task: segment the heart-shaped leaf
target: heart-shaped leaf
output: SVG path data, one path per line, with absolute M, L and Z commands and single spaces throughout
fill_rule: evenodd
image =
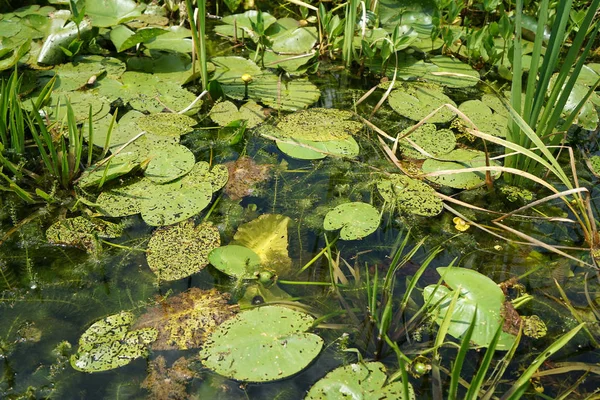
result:
M 324 230 L 334 230 L 341 229 L 340 237 L 345 240 L 353 240 L 360 239 L 372 233 L 378 228 L 380 220 L 379 211 L 369 204 L 358 202 L 347 203 L 342 204 L 329 211 L 326 216 L 323 224 Z

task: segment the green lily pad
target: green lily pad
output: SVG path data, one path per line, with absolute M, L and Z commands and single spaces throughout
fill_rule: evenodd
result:
M 199 60 L 195 60 L 195 69 L 193 68 L 191 56 L 183 53 L 169 52 L 165 52 L 152 49 L 143 53 L 148 54 L 151 56 L 128 57 L 127 62 L 128 70 L 132 71 L 143 72 L 156 75 L 163 81 L 169 81 L 175 84 L 183 85 L 201 77 L 201 66 Z M 213 72 L 215 68 L 213 64 L 209 62 L 206 67 L 209 73 Z M 159 39 L 165 36 L 161 35 Z
M 75 118 L 79 122 L 83 122 L 89 118 L 89 108 L 92 107 L 92 121 L 99 120 L 106 116 L 110 110 L 110 105 L 101 98 L 87 91 L 73 91 L 69 92 L 56 92 L 52 99 L 52 103 L 43 109 L 52 121 L 58 121 L 66 123 L 67 119 L 67 100 L 72 108 Z
M 126 365 L 136 358 L 148 355 L 148 345 L 157 339 L 158 331 L 153 328 L 145 328 L 133 331 L 129 330 L 134 318 L 133 314 L 129 312 L 122 312 L 104 318 L 91 325 L 80 337 L 78 351 L 70 359 L 71 366 L 78 371 L 89 372 L 100 372 Z
M 193 45 L 191 37 L 192 35 L 190 30 L 182 26 L 172 26 L 168 28 L 167 33 L 163 34 L 148 41 L 144 41 L 144 46 L 149 49 L 154 49 L 177 52 L 184 53 L 191 53 L 192 51 Z
M 438 273 L 442 276 L 447 286 L 438 286 L 436 291 L 436 285 L 427 286 L 423 292 L 424 299 L 432 304 L 438 303 L 436 310 L 436 322 L 441 325 L 455 290 L 461 290 L 452 315 L 448 333 L 458 339 L 466 332 L 475 314 L 477 315 L 471 341 L 477 345 L 487 347 L 502 323 L 502 311 L 505 298 L 503 293 L 499 286 L 489 278 L 473 270 L 462 268 L 437 268 Z M 498 345 L 498 349 L 508 350 L 514 342 L 515 336 L 502 331 Z
M 409 394 L 408 398 L 404 397 L 403 392 L 403 382 L 397 381 L 386 385 L 388 378 L 385 366 L 379 362 L 367 362 L 358 364 L 352 364 L 336 368 L 312 386 L 304 400 L 342 400 L 347 399 L 410 400 L 415 400 L 416 398 L 412 385 L 409 384 Z
M 393 90 L 388 98 L 389 104 L 396 112 L 405 117 L 418 122 L 442 105 L 447 103 L 456 106 L 456 103 L 444 94 L 441 88 L 422 85 L 412 85 L 407 87 L 403 90 L 399 89 Z M 450 121 L 455 118 L 455 114 L 444 106 L 441 110 L 426 122 L 432 123 L 445 123 Z
M 423 216 L 437 216 L 443 209 L 443 204 L 440 198 L 436 196 L 436 192 L 428 185 L 418 180 L 413 179 L 409 177 L 397 174 L 393 174 L 377 182 L 377 187 L 380 194 L 387 203 L 393 204 L 400 210 L 410 213 Z
M 144 130 L 149 124 L 153 117 L 148 118 L 142 113 L 134 110 L 130 110 L 113 127 L 109 147 L 113 150 L 118 149 L 130 141 Z M 175 144 L 179 142 L 179 136 L 170 136 L 166 135 L 160 136 L 148 132 L 140 137 L 126 147 L 125 151 L 134 152 L 139 155 L 142 160 L 146 158 L 153 148 L 169 144 Z M 106 120 L 105 125 L 111 122 Z M 106 135 L 102 135 L 104 140 Z M 105 146 L 103 141 L 101 145 Z M 144 120 L 148 121 L 145 124 Z
M 475 150 L 457 149 L 443 156 L 445 161 L 430 159 L 425 160 L 422 166 L 423 173 L 429 173 L 441 171 L 481 167 L 485 166 L 485 153 Z M 485 182 L 485 172 L 461 172 L 451 174 L 425 177 L 428 181 L 458 189 L 471 189 L 481 185 Z M 490 171 L 491 176 L 495 178 L 499 177 L 500 172 L 494 171 Z M 490 165 L 497 165 L 499 164 L 491 160 Z
M 477 100 L 469 100 L 460 104 L 459 109 L 461 111 L 475 124 L 480 131 L 499 137 L 506 137 L 508 126 L 508 119 L 506 116 L 496 113 L 492 113 L 491 108 L 486 105 L 483 101 Z M 467 123 L 461 120 L 461 124 L 470 127 Z
M 153 148 L 148 156 L 150 160 L 144 174 L 147 178 L 154 182 L 161 183 L 166 183 L 174 180 L 190 172 L 195 164 L 195 156 L 187 147 L 177 144 L 168 144 Z
M 12 55 L 8 57 L 3 58 L 0 62 L 0 71 L 6 70 L 14 67 L 29 51 L 32 43 L 28 40 L 18 45 L 20 46 L 12 48 Z
M 323 224 L 324 230 L 334 230 L 341 229 L 340 236 L 343 240 L 355 240 L 360 239 L 374 232 L 378 228 L 380 221 L 379 211 L 368 203 L 352 202 L 340 205 L 329 211 L 326 216 Z
M 304 72 L 308 63 L 312 60 L 314 61 L 319 54 L 315 50 L 302 54 L 293 55 L 285 54 L 279 54 L 269 50 L 265 50 L 261 55 L 264 66 L 270 68 L 279 68 L 291 74 L 294 73 L 299 74 Z M 254 57 L 254 52 L 250 52 L 250 57 Z
M 271 48 L 274 52 L 290 54 L 303 54 L 309 52 L 315 45 L 318 39 L 317 29 L 314 27 L 301 27 L 294 29 L 289 29 L 274 37 L 272 43 Z
M 193 186 L 203 182 L 207 182 L 211 184 L 212 191 L 215 192 L 224 187 L 228 180 L 229 176 L 228 170 L 225 165 L 217 164 L 211 168 L 207 162 L 201 161 L 196 163 L 190 172 L 180 180 L 183 186 Z
M 115 26 L 141 15 L 141 12 L 145 9 L 145 4 L 138 5 L 135 1 L 131 0 L 85 0 L 85 7 L 86 15 L 91 18 L 93 26 L 100 27 L 110 27 Z
M 314 320 L 310 315 L 284 307 L 274 306 L 265 306 L 242 312 L 221 324 L 211 336 L 200 352 L 200 356 L 205 367 L 231 379 L 247 382 L 269 382 L 286 378 L 299 372 L 309 365 L 322 349 L 323 341 L 320 337 L 306 331 L 312 327 Z
M 184 134 L 191 132 L 197 123 L 193 118 L 185 115 L 174 113 L 157 113 L 155 114 L 145 115 L 138 119 L 137 122 L 139 129 L 157 136 L 178 137 Z
M 597 176 L 600 176 L 600 156 L 593 156 L 589 158 L 592 173 Z
M 192 186 L 182 186 L 180 180 L 175 182 L 158 185 L 153 185 L 148 188 L 147 197 L 143 198 L 140 205 L 140 210 L 142 217 L 147 224 L 153 226 L 159 226 L 170 225 L 187 219 L 197 214 L 207 207 L 212 198 L 212 185 L 208 182 L 202 182 Z
M 171 281 L 185 278 L 202 270 L 209 262 L 208 257 L 209 253 L 220 245 L 220 235 L 218 229 L 210 223 L 202 223 L 196 227 L 191 220 L 174 225 L 157 229 L 153 234 L 148 243 L 147 261 L 150 268 L 157 276 L 160 281 Z
M 247 120 L 246 128 L 251 128 L 263 122 L 266 117 L 261 107 L 254 101 L 250 100 L 238 109 L 236 105 L 228 101 L 219 102 L 212 108 L 209 115 L 214 122 L 221 126 L 226 126 L 232 122 L 240 120 Z
M 140 28 L 134 32 L 122 24 L 113 28 L 110 33 L 110 38 L 118 52 L 122 52 L 138 44 L 155 38 L 168 32 L 166 29 L 152 27 Z
M 235 14 L 227 16 L 221 19 L 221 22 L 227 25 L 219 25 L 215 27 L 215 32 L 220 35 L 232 37 L 234 36 L 234 26 L 238 27 L 236 35 L 241 38 L 242 36 L 248 37 L 255 41 L 257 41 L 259 37 L 257 33 L 253 30 L 252 25 L 257 23 L 257 18 L 258 12 L 255 10 L 249 10 L 242 14 Z M 262 12 L 263 26 L 265 30 L 267 29 L 276 22 L 276 18 L 266 12 Z
M 241 279 L 256 279 L 261 267 L 261 259 L 254 251 L 244 246 L 236 245 L 228 245 L 214 249 L 209 255 L 208 259 L 213 266 L 226 274 Z
M 329 155 L 347 157 L 354 157 L 359 154 L 360 148 L 354 137 L 349 137 L 343 140 L 332 140 L 325 142 L 319 142 L 297 139 L 291 139 L 277 140 L 277 147 L 284 153 L 294 158 L 308 160 L 323 159 Z
M 62 245 L 73 246 L 85 250 L 91 254 L 97 255 L 100 250 L 100 244 L 97 238 L 114 238 L 119 237 L 122 233 L 123 228 L 120 224 L 116 224 L 98 219 L 89 219 L 82 216 L 64 219 L 57 222 L 50 226 L 46 232 L 47 239 L 50 243 Z
M 78 61 L 59 65 L 48 73 L 58 76 L 54 85 L 53 90 L 67 91 L 71 91 L 79 89 L 85 86 L 89 80 L 100 76 L 106 72 L 105 66 L 100 63 L 97 59 L 83 58 L 79 58 Z
M 105 215 L 111 217 L 123 217 L 137 214 L 141 212 L 141 201 L 147 197 L 149 189 L 153 184 L 149 179 L 143 178 L 132 182 L 120 187 L 103 192 L 97 198 L 96 203 L 100 211 Z
M 428 153 L 436 157 L 442 156 L 453 150 L 456 146 L 456 138 L 453 132 L 448 129 L 440 129 L 439 131 L 435 125 L 426 123 L 418 128 L 407 137 Z M 400 140 L 400 146 L 403 157 L 415 159 L 423 159 L 428 158 L 414 148 L 405 140 Z M 401 138 L 405 134 L 404 132 L 400 134 Z
M 306 108 L 318 100 L 320 96 L 320 92 L 317 87 L 306 79 L 296 79 L 287 81 L 268 71 L 262 71 L 253 61 L 240 57 L 216 57 L 211 60 L 216 67 L 213 79 L 219 81 L 225 94 L 233 99 L 242 100 L 248 97 L 274 108 L 291 111 Z M 245 74 L 251 75 L 252 80 L 247 84 L 240 78 Z
M 586 101 L 575 119 L 573 123 L 578 125 L 587 130 L 596 130 L 600 121 L 594 102 L 600 105 L 600 100 L 597 94 L 593 93 L 591 97 Z M 576 83 L 570 93 L 562 113 L 565 117 L 575 110 L 579 103 L 584 99 L 590 87 Z M 550 87 L 549 91 L 553 87 L 557 74 L 556 74 L 551 79 Z
M 49 29 L 50 33 L 45 39 L 42 47 L 37 55 L 37 63 L 42 64 L 54 65 L 62 62 L 67 57 L 63 51 L 62 47 L 67 48 L 75 39 L 87 40 L 91 38 L 92 34 L 92 26 L 88 19 L 84 19 L 78 26 L 72 21 L 63 26 L 64 21 L 59 18 L 56 21 L 57 25 L 52 24 Z
M 429 72 L 425 77 L 426 80 L 443 86 L 454 88 L 462 88 L 475 86 L 479 83 L 480 77 L 479 72 L 475 70 L 468 64 L 464 63 L 459 60 L 445 56 L 436 56 L 431 58 L 431 62 L 437 67 Z M 430 72 L 439 72 L 459 74 L 463 75 L 467 75 L 470 77 L 446 75 L 435 75 Z
M 107 162 L 101 166 L 93 165 L 87 168 L 82 174 L 78 181 L 78 185 L 83 188 L 93 186 L 99 185 L 101 181 L 107 182 L 120 176 L 127 174 L 139 165 L 139 157 L 137 153 L 127 152 L 124 151 L 115 155 Z
M 320 142 L 324 141 L 339 140 L 343 140 L 358 132 L 363 127 L 362 123 L 350 120 L 353 116 L 352 112 L 334 109 L 313 108 L 286 115 L 277 125 L 277 129 L 281 130 L 283 138 L 290 138 Z

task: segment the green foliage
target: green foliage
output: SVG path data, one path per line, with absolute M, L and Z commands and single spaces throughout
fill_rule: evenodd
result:
M 342 204 L 329 211 L 324 219 L 323 226 L 325 230 L 334 230 L 341 229 L 340 236 L 343 240 L 354 240 L 361 239 L 372 233 L 378 228 L 380 221 L 379 211 L 369 204 L 358 202 L 347 203 Z
M 221 375 L 244 382 L 268 382 L 283 379 L 302 371 L 320 353 L 324 340 L 312 333 L 307 332 L 313 325 L 314 319 L 308 314 L 279 306 L 265 306 L 241 312 L 218 327 L 210 336 L 200 353 L 203 365 Z

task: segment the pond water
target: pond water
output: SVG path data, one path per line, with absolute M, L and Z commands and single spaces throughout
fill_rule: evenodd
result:
M 590 252 L 573 250 L 585 247 L 585 238 L 569 205 L 556 199 L 538 204 L 502 222 L 544 243 L 565 246 L 570 259 L 547 247 L 514 243 L 523 239 L 493 225 L 494 212 L 507 213 L 551 193 L 532 185 L 529 192 L 508 184 L 493 171 L 494 187 L 487 186 L 485 172 L 422 176 L 436 171 L 485 166 L 484 146 L 453 113 L 434 116 L 436 123 L 410 135 L 417 147 L 400 143 L 398 166 L 388 157 L 394 143 L 377 133 L 377 128 L 395 137 L 445 102 L 455 102 L 468 117 L 497 120 L 501 137 L 508 120 L 488 101 L 491 92 L 486 84 L 464 84 L 468 77 L 401 82 L 379 109 L 386 83 L 365 101 L 359 99 L 382 80 L 378 73 L 360 75 L 324 57 L 311 61 L 311 73 L 271 71 L 249 61 L 254 55 L 223 37 L 223 22 L 209 22 L 209 56 L 215 69 L 213 77 L 228 97 L 214 105 L 208 100 L 178 121 L 143 118 L 186 108 L 200 92 L 197 82 L 182 87 L 191 71 L 189 58 L 151 48 L 152 39 L 136 41 L 148 50 L 123 52 L 117 23 L 102 24 L 95 39 L 113 53 L 65 61 L 50 71 L 37 71 L 26 65 L 20 92 L 24 107 L 56 73 L 53 98 L 44 108 L 49 122 L 59 121 L 50 134 L 68 136 L 68 112 L 55 102 L 69 98 L 84 138 L 89 139 L 88 113 L 93 116 L 94 161 L 102 160 L 105 136 L 113 116 L 116 125 L 109 150 L 123 158 L 108 171 L 65 187 L 45 169 L 33 138 L 27 137 L 25 153 L 12 159 L 40 176 L 31 181 L 13 179 L 30 193 L 43 192 L 28 205 L 13 187 L 2 191 L 0 214 L 0 399 L 108 399 L 272 399 L 341 398 L 340 386 L 346 385 L 364 398 L 401 398 L 404 381 L 417 398 L 435 398 L 437 385 L 446 393 L 463 335 L 477 313 L 458 394 L 465 396 L 496 333 L 501 332 L 487 377 L 495 370 L 507 369 L 481 388 L 502 397 L 542 353 L 553 353 L 531 380 L 525 398 L 555 398 L 571 389 L 576 399 L 597 393 L 600 285 Z M 578 154 L 575 163 L 580 185 L 589 188 L 591 217 L 600 215 L 599 179 Z M 574 125 L 570 132 L 571 145 L 598 154 L 597 134 Z M 355 370 L 330 383 L 320 381 L 332 370 L 351 364 Z M 504 147 L 487 142 L 489 157 L 504 155 Z M 483 100 L 470 107 L 487 107 L 483 117 L 470 112 L 468 100 Z M 588 324 L 571 339 L 559 339 L 584 321 Z M 11 28 L 21 16 L 6 14 L 0 22 Z M 518 346 L 504 366 L 503 360 L 518 336 Z M 566 189 L 559 179 L 543 177 L 560 190 Z M 130 25 L 130 37 L 146 28 Z M 568 153 L 558 159 L 569 170 Z M 52 18 L 36 8 L 30 15 Z M 522 317 L 530 321 L 518 333 Z M 443 317 L 454 306 L 454 318 Z M 441 329 L 449 332 L 439 343 Z M 437 58 L 439 66 L 452 60 Z M 421 110 L 415 102 L 430 103 Z

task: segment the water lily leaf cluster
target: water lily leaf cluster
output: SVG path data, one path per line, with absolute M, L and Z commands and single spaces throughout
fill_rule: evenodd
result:
M 146 356 L 148 352 L 148 346 L 158 337 L 158 331 L 153 328 L 145 328 L 134 330 L 129 330 L 135 317 L 129 312 L 120 312 L 120 313 L 108 316 L 92 324 L 80 337 L 77 352 L 70 359 L 71 365 L 75 370 L 86 372 L 97 372 L 109 370 L 126 365 L 136 358 Z
M 442 277 L 447 286 L 435 285 L 427 286 L 423 292 L 424 300 L 436 305 L 434 311 L 437 324 L 441 324 L 445 317 L 450 301 L 456 290 L 461 291 L 451 317 L 448 333 L 458 339 L 465 333 L 476 313 L 475 328 L 470 340 L 477 345 L 487 347 L 502 324 L 503 318 L 502 312 L 504 305 L 505 297 L 499 286 L 489 278 L 476 271 L 464 268 L 437 268 L 438 272 Z M 497 348 L 506 350 L 510 348 L 515 340 L 515 336 L 502 331 Z
M 311 109 L 290 114 L 282 118 L 276 126 L 264 126 L 258 131 L 265 137 L 276 140 L 278 148 L 283 152 L 294 158 L 309 160 L 324 158 L 328 155 L 344 156 L 351 157 L 358 155 L 360 147 L 352 135 L 357 133 L 362 128 L 362 124 L 351 119 L 353 116 L 351 112 L 335 109 L 311 108 Z
M 406 137 L 419 146 L 422 150 L 435 157 L 443 156 L 456 148 L 456 135 L 449 129 L 439 129 L 433 124 L 425 123 L 411 133 Z M 402 156 L 407 158 L 416 159 L 425 159 L 429 157 L 419 151 L 406 140 L 400 140 L 400 147 Z M 405 137 L 407 131 L 400 133 L 399 137 Z
M 268 382 L 283 379 L 301 371 L 309 365 L 322 349 L 323 341 L 318 335 L 307 332 L 313 326 L 314 318 L 308 314 L 279 306 L 264 306 L 241 312 L 218 327 L 210 336 L 200 352 L 200 356 L 205 367 L 225 377 L 245 382 Z
M 258 11 L 250 10 L 242 14 L 233 14 L 225 17 L 220 21 L 226 25 L 219 25 L 215 27 L 215 32 L 220 35 L 236 39 L 249 38 L 255 43 L 261 42 L 269 44 L 266 51 L 260 54 L 253 54 L 255 60 L 260 56 L 265 66 L 273 68 L 281 68 L 288 72 L 297 72 L 311 60 L 316 54 L 313 50 L 318 40 L 317 28 L 303 25 L 298 21 L 289 17 L 278 19 L 265 12 L 261 13 L 263 24 L 264 36 L 255 30 L 258 25 Z
M 220 235 L 218 229 L 208 222 L 195 226 L 192 221 L 185 221 L 178 224 L 160 228 L 154 231 L 148 243 L 147 256 L 147 261 L 150 268 L 156 275 L 160 281 L 171 281 L 185 278 L 202 270 L 208 263 L 208 254 L 220 245 Z
M 267 70 L 262 70 L 253 61 L 237 56 L 215 57 L 211 60 L 215 67 L 213 78 L 220 83 L 226 96 L 236 100 L 252 99 L 273 108 L 290 111 L 306 108 L 316 102 L 320 96 L 319 89 L 305 78 L 287 80 Z M 252 80 L 242 80 L 242 75 L 249 75 Z
M 161 301 L 158 305 L 149 308 L 137 320 L 134 326 L 136 329 L 147 328 L 155 329 L 158 333 L 157 339 L 152 344 L 152 350 L 184 350 L 202 347 L 208 336 L 221 324 L 236 314 L 238 307 L 228 304 L 229 295 L 220 293 L 216 289 L 204 290 L 192 288 L 184 292 Z
M 388 99 L 388 103 L 398 114 L 415 121 L 419 121 L 437 109 L 445 104 L 450 104 L 456 107 L 456 103 L 443 93 L 443 89 L 439 86 L 418 84 L 405 84 L 400 88 L 392 90 Z M 427 122 L 432 123 L 444 123 L 449 122 L 455 118 L 455 114 L 445 107 L 430 118 Z
M 381 196 L 388 204 L 393 205 L 401 211 L 422 216 L 437 216 L 443 209 L 443 204 L 440 198 L 436 194 L 435 190 L 423 182 L 400 174 L 392 174 L 376 182 L 377 188 Z
M 431 159 L 426 159 L 422 166 L 422 170 L 425 174 L 469 168 L 484 167 L 486 163 L 485 153 L 477 150 L 457 149 L 443 156 L 443 160 Z M 482 172 L 477 171 L 473 172 L 459 172 L 434 176 L 426 176 L 426 179 L 437 184 L 458 189 L 471 189 L 482 185 L 485 181 L 485 171 Z M 490 171 L 491 176 L 495 178 L 499 177 L 500 171 Z M 494 161 L 490 161 L 490 165 L 500 165 Z
M 400 380 L 388 384 L 388 378 L 385 366 L 379 362 L 364 362 L 366 363 L 352 364 L 339 367 L 330 372 L 311 387 L 304 400 L 317 400 L 328 399 L 333 400 L 349 398 L 360 399 L 403 400 L 415 400 L 416 398 L 412 385 L 408 384 L 409 390 L 408 397 L 404 396 L 403 389 L 403 384 Z
M 361 239 L 372 233 L 378 228 L 380 221 L 380 216 L 379 211 L 370 204 L 359 202 L 352 202 L 339 205 L 326 214 L 323 224 L 324 230 L 336 230 L 341 229 L 340 236 L 343 240 L 354 240 Z
M 161 184 L 154 182 L 147 178 L 137 179 L 125 185 L 102 192 L 97 199 L 97 204 L 101 212 L 108 216 L 119 217 L 141 213 L 142 217 L 147 224 L 155 226 L 171 225 L 185 220 L 201 212 L 211 202 L 212 194 L 224 186 L 227 180 L 227 170 L 224 166 L 215 165 L 211 170 L 207 162 L 197 162 L 188 174 L 171 182 Z

